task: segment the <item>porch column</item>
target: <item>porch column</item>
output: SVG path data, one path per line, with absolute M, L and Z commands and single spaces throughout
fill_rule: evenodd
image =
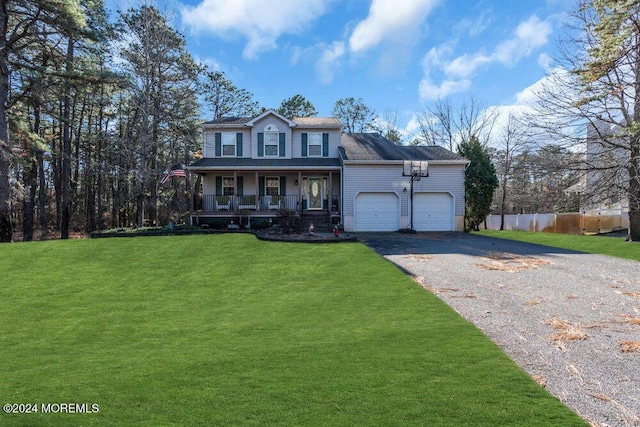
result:
M 260 209 L 259 190 L 259 180 L 258 171 L 256 171 L 255 174 L 255 204 L 256 210 L 259 210 Z
M 303 209 L 302 202 L 302 174 L 300 170 L 298 173 L 298 202 L 300 206 L 300 212 L 301 214 Z
M 234 171 L 233 176 L 234 188 L 232 200 L 230 208 L 231 210 L 235 210 L 236 209 L 235 207 L 237 203 L 237 195 L 238 197 L 237 190 L 237 173 L 238 172 Z
M 333 172 L 329 171 L 328 182 L 328 212 L 331 213 L 332 211 L 332 186 L 333 188 L 332 182 Z

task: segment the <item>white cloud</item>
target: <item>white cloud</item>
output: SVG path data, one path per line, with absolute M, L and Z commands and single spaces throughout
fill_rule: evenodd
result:
M 399 5 L 397 0 L 372 0 L 367 18 L 357 24 L 349 40 L 349 47 L 352 52 L 360 52 L 365 51 L 378 45 L 384 40 L 389 40 L 397 42 L 401 41 L 406 42 L 415 38 L 416 34 L 420 29 L 421 24 L 431 10 L 438 4 L 439 0 L 413 0 Z
M 492 58 L 479 53 L 474 55 L 465 54 L 456 58 L 445 66 L 445 72 L 450 75 L 461 77 L 465 77 L 473 73 L 476 69 L 485 64 L 492 62 Z
M 541 53 L 538 57 L 538 62 L 537 60 L 538 65 L 546 71 L 548 72 L 552 69 L 553 59 L 549 54 L 545 53 Z
M 440 85 L 436 85 L 428 78 L 423 78 L 419 85 L 419 94 L 421 100 L 434 100 L 439 98 L 443 98 L 449 95 L 466 91 L 471 85 L 471 80 L 445 80 Z
M 200 4 L 194 7 L 184 7 L 181 12 L 183 22 L 196 31 L 206 31 L 214 33 L 222 37 L 241 36 L 247 39 L 247 43 L 243 51 L 243 56 L 248 59 L 254 59 L 262 52 L 277 47 L 277 40 L 281 35 L 300 32 L 325 13 L 329 0 L 305 0 L 303 7 L 298 0 L 280 0 L 276 2 L 269 2 L 261 0 L 203 0 Z
M 331 83 L 333 80 L 334 74 L 337 68 L 337 63 L 340 58 L 344 56 L 346 50 L 344 41 L 335 41 L 330 46 L 325 46 L 322 54 L 316 63 L 315 68 L 319 78 L 322 83 L 327 84 Z
M 478 52 L 474 53 L 466 53 L 451 60 L 446 59 L 454 49 L 455 42 L 430 49 L 423 59 L 424 76 L 419 85 L 418 90 L 421 100 L 434 99 L 467 90 L 472 85 L 469 77 L 481 67 L 496 63 L 506 66 L 512 66 L 523 58 L 530 55 L 537 49 L 545 45 L 552 30 L 550 22 L 542 21 L 534 15 L 519 24 L 515 30 L 513 36 L 497 44 L 491 53 Z M 441 84 L 434 84 L 432 75 L 435 70 L 445 73 Z M 538 60 L 544 60 L 542 56 Z
M 482 66 L 494 63 L 499 63 L 506 66 L 512 66 L 524 57 L 531 55 L 534 50 L 545 45 L 552 30 L 549 22 L 541 21 L 537 16 L 533 16 L 519 24 L 513 37 L 498 44 L 494 49 L 492 53 L 488 55 L 480 52 L 472 54 L 465 54 L 460 56 L 449 62 L 445 68 L 445 73 L 459 77 L 467 77 L 473 73 Z

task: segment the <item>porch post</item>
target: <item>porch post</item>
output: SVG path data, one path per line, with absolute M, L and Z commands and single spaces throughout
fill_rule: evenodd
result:
M 332 211 L 332 186 L 333 188 L 332 182 L 333 172 L 329 171 L 328 184 L 328 204 L 327 209 L 328 207 L 328 212 L 331 213 Z
M 258 171 L 255 171 L 255 204 L 256 210 L 259 210 L 260 206 L 259 193 L 259 180 Z
M 231 206 L 230 208 L 231 210 L 235 210 L 235 207 L 237 203 L 237 177 L 237 171 L 234 170 L 233 176 L 234 188 Z
M 296 202 L 300 205 L 299 208 L 300 214 L 301 214 L 303 209 L 302 202 L 302 175 L 301 171 L 298 171 L 298 202 Z

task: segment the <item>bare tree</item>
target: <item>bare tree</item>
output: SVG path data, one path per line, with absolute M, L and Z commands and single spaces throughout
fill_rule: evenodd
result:
M 501 216 L 500 230 L 504 230 L 504 218 L 506 207 L 508 188 L 508 181 L 513 168 L 513 158 L 529 146 L 529 140 L 525 126 L 515 115 L 509 112 L 506 125 L 502 129 L 498 137 L 498 149 L 496 153 L 498 160 L 498 170 L 501 194 L 500 208 Z
M 460 144 L 467 143 L 473 138 L 477 138 L 482 145 L 486 145 L 490 138 L 493 128 L 498 116 L 497 110 L 484 108 L 473 96 L 463 100 L 459 106 L 454 106 L 449 98 L 440 99 L 420 114 L 418 118 L 420 129 L 419 141 L 427 145 L 436 145 L 444 147 L 451 151 L 455 151 Z
M 403 134 L 398 125 L 398 118 L 397 111 L 393 110 L 387 109 L 382 117 L 376 117 L 372 122 L 370 126 L 384 137 L 398 145 L 402 145 Z
M 607 0 L 588 0 L 580 4 L 567 28 L 566 36 L 561 46 L 566 46 L 556 56 L 557 66 L 540 86 L 537 96 L 535 120 L 531 122 L 542 133 L 571 147 L 581 147 L 588 156 L 583 168 L 600 176 L 617 177 L 618 183 L 607 179 L 589 181 L 591 193 L 611 192 L 613 187 L 621 185 L 626 195 L 629 211 L 629 240 L 640 241 L 640 3 L 636 1 L 618 2 Z M 584 137 L 588 128 L 589 136 Z
M 258 114 L 260 110 L 259 104 L 253 100 L 253 95 L 245 89 L 239 89 L 225 76 L 224 72 L 216 71 L 208 71 L 203 74 L 201 81 L 201 88 L 203 92 L 204 103 L 204 107 L 207 112 L 214 120 L 224 116 L 234 115 L 241 116 L 254 116 Z
M 355 99 L 352 97 L 339 99 L 334 103 L 332 114 L 339 119 L 340 119 L 344 126 L 344 131 L 348 133 L 359 132 L 363 132 L 368 128 L 369 128 L 374 115 L 374 111 L 364 103 L 362 98 Z

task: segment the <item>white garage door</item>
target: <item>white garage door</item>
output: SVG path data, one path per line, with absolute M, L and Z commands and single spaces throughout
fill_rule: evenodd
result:
M 400 228 L 399 223 L 399 197 L 394 193 L 361 193 L 356 196 L 355 207 L 355 231 L 396 231 Z
M 454 231 L 453 198 L 449 193 L 414 193 L 414 230 L 419 231 Z

